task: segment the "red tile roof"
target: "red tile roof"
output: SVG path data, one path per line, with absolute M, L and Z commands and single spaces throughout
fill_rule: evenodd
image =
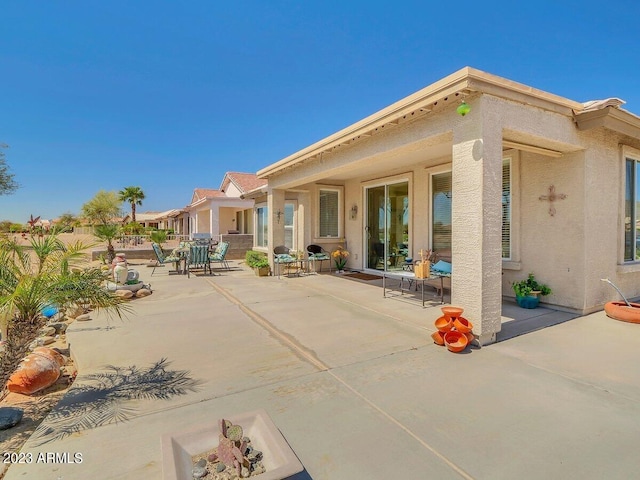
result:
M 220 190 L 226 190 L 227 185 L 231 181 L 240 189 L 243 194 L 267 184 L 267 179 L 259 179 L 256 174 L 251 173 L 231 172 L 227 172 L 223 180 Z
M 191 203 L 193 203 L 199 200 L 206 198 L 221 197 L 225 196 L 224 192 L 219 190 L 202 188 L 196 188 L 194 190 Z

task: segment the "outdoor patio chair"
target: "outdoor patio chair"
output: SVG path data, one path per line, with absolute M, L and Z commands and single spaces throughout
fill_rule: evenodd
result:
M 316 262 L 320 262 L 320 272 L 322 269 L 323 261 L 328 260 L 329 262 L 329 272 L 331 273 L 332 264 L 331 257 L 330 253 L 326 251 L 320 246 L 315 244 L 310 244 L 306 248 L 308 255 L 308 260 L 310 265 L 313 265 L 313 271 L 317 272 L 316 266 Z
M 152 243 L 152 247 L 157 259 L 157 264 L 153 268 L 151 275 L 152 276 L 157 266 L 166 264 L 171 263 L 175 264 L 175 270 L 178 271 L 179 263 L 181 259 L 179 256 L 166 256 L 162 250 L 159 244 L 155 243 Z
M 226 270 L 230 270 L 230 266 L 226 260 L 226 256 L 229 246 L 229 242 L 219 242 L 215 249 L 209 256 L 210 263 L 221 263 L 221 268 L 225 268 Z M 211 271 L 211 264 L 210 269 Z
M 209 245 L 200 245 L 196 244 L 190 246 L 189 251 L 186 262 L 186 271 L 189 278 L 191 269 L 203 269 L 205 274 L 207 273 L 207 269 L 209 269 L 209 273 L 212 273 L 209 258 Z
M 276 270 L 278 277 L 280 277 L 283 266 L 288 269 L 297 266 L 298 259 L 290 254 L 290 249 L 285 246 L 276 246 L 274 249 L 274 269 Z

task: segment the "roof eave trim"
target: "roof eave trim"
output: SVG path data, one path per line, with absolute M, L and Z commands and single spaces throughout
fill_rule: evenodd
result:
M 569 116 L 575 111 L 583 108 L 583 104 L 541 90 L 469 67 L 466 67 L 381 110 L 352 125 L 333 134 L 285 158 L 256 172 L 259 178 L 267 178 L 306 160 L 343 144 L 348 144 L 351 139 L 364 135 L 368 136 L 370 132 L 411 112 L 422 109 L 430 111 L 433 103 L 443 98 L 459 92 L 469 93 L 479 92 L 535 106 Z
M 586 130 L 601 127 L 640 139 L 640 117 L 637 116 L 625 110 L 615 107 L 609 106 L 604 108 L 575 114 L 574 119 L 579 130 Z

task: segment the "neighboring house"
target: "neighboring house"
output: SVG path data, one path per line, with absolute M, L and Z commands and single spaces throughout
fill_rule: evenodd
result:
M 188 215 L 186 215 L 184 209 L 174 209 L 161 212 L 154 211 L 136 212 L 136 220 L 142 227 L 163 230 L 173 230 L 176 235 L 186 234 L 188 230 Z M 128 214 L 118 222 L 125 225 L 131 221 L 131 216 Z
M 157 218 L 158 224 L 158 228 L 162 230 L 173 230 L 175 235 L 188 235 L 188 213 L 183 209 L 174 209 L 161 213 Z
M 234 233 L 253 234 L 253 200 L 242 198 L 245 193 L 267 184 L 266 180 L 258 179 L 255 174 L 234 172 L 226 172 L 219 190 L 199 188 L 194 190 L 191 202 L 185 209 L 189 216 L 189 233 L 208 233 L 213 237 L 217 237 L 221 234 Z
M 371 272 L 399 269 L 407 256 L 418 258 L 420 249 L 432 249 L 453 262 L 452 303 L 465 307 L 465 316 L 474 322 L 481 344 L 493 343 L 501 327 L 502 296 L 514 296 L 510 285 L 530 272 L 553 289 L 553 294 L 543 299 L 549 305 L 581 313 L 596 311 L 618 294 L 600 280 L 609 277 L 629 298 L 640 294 L 640 180 L 640 117 L 620 108 L 623 102 L 617 99 L 580 103 L 471 68 L 465 68 L 368 117 L 259 171 L 257 176 L 269 182 L 264 194 L 256 189 L 255 246 L 273 255 L 273 247 L 284 244 L 301 250 L 313 242 L 329 250 L 341 245 L 351 253 L 347 267 Z M 464 117 L 456 111 L 464 100 L 471 110 Z
M 163 215 L 164 212 L 150 211 L 145 212 L 136 212 L 136 222 L 141 225 L 145 228 L 150 228 L 159 229 L 159 217 Z M 127 220 L 130 221 L 131 217 L 127 214 Z

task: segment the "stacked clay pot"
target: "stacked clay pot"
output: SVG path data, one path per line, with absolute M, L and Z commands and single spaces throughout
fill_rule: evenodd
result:
M 442 346 L 446 346 L 448 350 L 455 353 L 462 352 L 475 338 L 472 332 L 473 324 L 468 320 L 461 316 L 464 310 L 462 307 L 447 306 L 441 308 L 444 315 L 435 321 L 435 327 L 438 329 L 431 336 L 435 343 Z

